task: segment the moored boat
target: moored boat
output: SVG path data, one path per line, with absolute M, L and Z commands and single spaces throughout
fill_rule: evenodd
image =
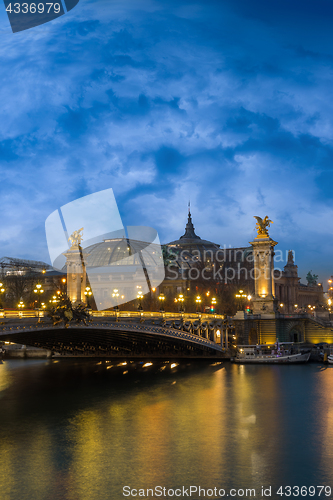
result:
M 238 345 L 237 354 L 231 361 L 242 364 L 244 363 L 279 364 L 302 363 L 308 362 L 310 357 L 311 351 L 305 352 L 299 352 L 293 343 L 286 343 L 282 344 L 276 343 L 278 344 L 250 345 Z M 333 362 L 333 355 L 332 357 L 332 364 Z

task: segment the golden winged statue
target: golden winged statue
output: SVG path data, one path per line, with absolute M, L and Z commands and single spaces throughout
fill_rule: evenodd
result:
M 267 228 L 270 227 L 270 223 L 272 223 L 274 222 L 267 217 L 266 215 L 264 219 L 262 219 L 258 216 L 254 216 L 254 217 L 257 221 L 256 226 L 257 233 L 257 237 L 269 237 L 268 230 Z
M 81 245 L 82 238 L 83 239 L 81 234 L 80 234 L 83 230 L 85 228 L 82 228 L 78 230 L 73 232 L 71 236 L 68 239 L 68 241 L 71 241 L 71 245 L 72 247 Z

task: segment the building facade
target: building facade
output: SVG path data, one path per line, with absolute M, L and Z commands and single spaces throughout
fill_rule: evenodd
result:
M 202 239 L 196 234 L 192 219 L 191 213 L 189 212 L 184 234 L 178 239 L 164 245 L 165 279 L 159 288 L 159 292 L 171 297 L 175 297 L 179 294 L 189 295 L 206 287 L 210 287 L 231 284 L 243 289 L 247 295 L 254 297 L 256 292 L 254 262 L 255 258 L 269 258 L 271 272 L 274 265 L 274 245 L 268 245 L 259 257 L 259 247 L 264 246 L 264 239 L 256 239 L 254 245 L 235 248 L 222 247 L 218 244 Z M 271 298 L 275 300 L 275 306 L 271 305 L 284 313 L 293 314 L 305 308 L 315 308 L 324 302 L 323 285 L 314 286 L 302 284 L 298 275 L 298 268 L 294 261 L 293 252 L 289 250 L 287 263 L 282 271 L 274 270 L 270 281 Z M 257 248 L 257 257 L 252 249 Z

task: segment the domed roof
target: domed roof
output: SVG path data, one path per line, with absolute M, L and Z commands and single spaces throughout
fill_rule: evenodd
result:
M 160 262 L 161 254 L 157 245 L 156 246 L 156 251 L 152 248 L 152 244 L 145 242 L 124 238 L 118 238 L 114 239 L 106 239 L 101 242 L 92 245 L 84 249 L 85 262 L 87 267 L 105 267 L 115 265 L 131 265 L 135 266 L 143 264 L 141 252 L 150 246 L 149 251 L 144 252 L 144 261 L 145 266 L 157 266 Z
M 219 249 L 220 245 L 214 243 L 207 240 L 203 240 L 195 233 L 195 229 L 193 225 L 190 210 L 188 216 L 188 220 L 185 229 L 185 234 L 178 239 L 165 245 L 168 247 L 182 247 L 191 250 L 197 249 L 202 250 L 204 249 L 217 250 Z

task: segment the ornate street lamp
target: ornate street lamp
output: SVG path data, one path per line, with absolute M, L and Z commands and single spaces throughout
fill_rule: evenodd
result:
M 196 295 L 196 299 L 195 301 L 197 305 L 196 310 L 197 308 L 197 312 L 199 312 L 201 301 L 202 303 L 202 300 L 199 294 L 197 297 Z
M 42 289 L 42 285 L 38 283 L 35 287 L 34 292 L 35 293 L 37 294 L 38 298 L 37 307 L 38 305 L 37 309 L 41 308 L 40 307 L 40 301 L 41 297 L 40 297 L 43 292 L 44 294 L 44 290 Z
M 141 302 L 143 298 L 143 293 L 142 291 L 138 291 L 137 296 L 137 298 L 139 302 L 138 310 L 141 311 L 143 310 Z
M 2 295 L 5 291 L 5 287 L 4 289 L 3 283 L 0 283 L 0 297 L 1 298 Z M 0 298 L 0 308 L 1 309 L 3 308 L 1 300 Z
M 84 294 L 86 295 L 87 299 L 87 307 L 90 308 L 90 304 L 89 297 L 91 297 L 92 293 L 90 286 L 86 286 L 88 287 L 85 287 L 85 291 Z
M 23 303 L 22 297 L 19 303 L 18 302 L 19 315 L 22 316 L 22 311 L 25 306 L 24 301 Z
M 216 298 L 212 298 L 211 301 L 211 305 L 210 309 L 212 313 L 215 311 L 216 305 L 217 303 Z
M 52 299 L 49 300 L 49 302 L 55 304 L 59 302 L 59 298 L 55 295 L 54 296 L 53 294 Z
M 118 301 L 119 293 L 118 294 L 118 289 L 113 289 L 112 298 L 116 299 L 117 303 Z M 117 304 L 114 306 L 114 310 L 117 311 L 118 311 L 119 307 L 118 308 L 118 304 Z
M 243 290 L 239 290 L 238 294 L 235 294 L 235 297 L 239 299 L 240 299 L 239 302 L 239 306 L 242 307 L 244 299 L 248 297 L 247 294 L 245 294 Z
M 163 306 L 165 298 L 165 297 L 163 293 L 160 293 L 158 297 L 158 299 L 160 302 L 160 312 L 164 312 L 164 304 Z
M 60 284 L 60 289 L 63 294 L 66 290 L 66 284 L 67 280 L 66 278 L 62 278 Z
M 182 313 L 184 312 L 183 301 L 184 303 L 184 296 L 183 294 L 179 294 L 177 301 L 178 299 L 178 303 L 179 301 L 181 305 L 180 306 L 179 312 Z

